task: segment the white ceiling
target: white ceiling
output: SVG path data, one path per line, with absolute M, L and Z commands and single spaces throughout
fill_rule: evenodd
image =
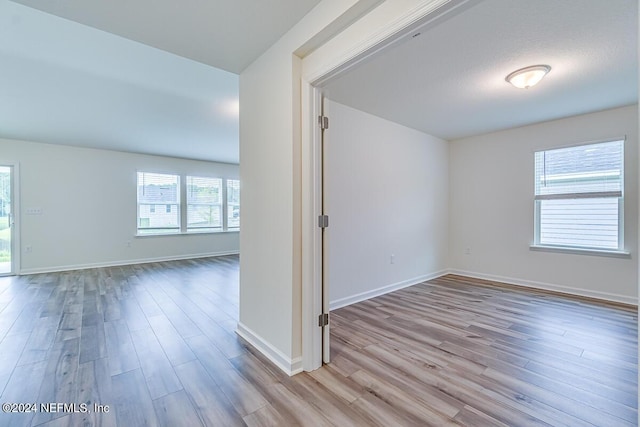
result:
M 291 27 L 320 0 L 213 0 L 177 3 L 173 0 L 99 1 L 70 0 L 53 2 L 0 0 L 0 137 L 230 163 L 239 163 L 238 98 L 238 73 Z
M 98 1 L 76 0 L 54 1 L 30 0 L 12 0 L 19 3 L 163 50 L 218 68 L 238 74 L 274 43 L 317 4 L 320 0 L 204 0 L 183 1 L 169 0 L 118 0 Z
M 330 99 L 448 140 L 549 120 L 631 104 L 638 102 L 638 2 L 627 0 L 592 1 L 588 0 L 471 0 L 464 10 L 442 21 L 413 32 L 421 35 L 407 38 L 331 82 L 324 88 L 326 96 Z M 549 64 L 553 69 L 538 86 L 525 90 L 514 88 L 504 80 L 505 76 L 516 69 L 535 64 Z
M 232 163 L 238 163 L 238 73 L 311 9 L 320 0 L 206 0 L 178 4 L 171 0 L 153 0 L 90 2 L 83 0 L 48 1 L 32 0 L 0 0 L 0 137 Z M 628 0 L 591 1 L 587 0 L 469 0 L 467 9 L 390 48 L 326 86 L 328 97 L 345 104 L 449 140 L 475 134 L 629 104 L 637 102 L 638 77 L 637 2 Z M 540 85 L 526 91 L 513 89 L 503 79 L 513 69 L 539 63 L 550 64 L 554 69 Z M 57 14 L 45 13 L 26 4 Z

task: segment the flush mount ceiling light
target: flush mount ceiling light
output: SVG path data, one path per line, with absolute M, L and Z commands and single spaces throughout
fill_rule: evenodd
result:
M 530 87 L 535 85 L 540 82 L 543 77 L 551 70 L 551 67 L 547 65 L 536 65 L 523 68 L 515 71 L 506 76 L 505 80 L 517 88 L 527 89 Z

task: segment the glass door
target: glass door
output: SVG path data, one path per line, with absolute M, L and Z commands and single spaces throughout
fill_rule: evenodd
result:
M 13 179 L 13 167 L 9 166 L 0 166 L 0 276 L 5 275 L 10 275 L 14 273 L 13 260 L 13 234 L 14 226 L 13 203 L 13 187 L 12 183 Z

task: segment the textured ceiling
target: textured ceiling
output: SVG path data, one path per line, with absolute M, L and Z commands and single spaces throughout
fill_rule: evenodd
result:
M 638 2 L 626 0 L 590 1 L 580 0 L 471 0 L 465 10 L 430 27 L 421 28 L 417 37 L 410 37 L 329 83 L 324 92 L 330 99 L 448 140 L 569 116 L 637 103 L 638 99 Z M 534 64 L 549 64 L 553 69 L 538 86 L 525 90 L 512 88 L 504 79 L 511 71 Z

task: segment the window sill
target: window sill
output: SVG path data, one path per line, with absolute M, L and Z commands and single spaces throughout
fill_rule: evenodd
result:
M 530 245 L 530 250 L 535 251 L 575 254 L 580 255 L 588 255 L 608 257 L 630 259 L 631 257 L 630 253 L 625 251 L 620 251 L 593 249 L 552 246 L 538 245 Z
M 178 236 L 194 235 L 213 234 L 217 234 L 238 233 L 240 229 L 231 229 L 229 230 L 217 230 L 213 231 L 209 230 L 204 231 L 194 230 L 196 231 L 178 232 L 174 232 L 168 233 L 170 232 L 160 233 L 144 233 L 142 234 L 138 233 L 133 236 L 137 238 L 155 237 Z

